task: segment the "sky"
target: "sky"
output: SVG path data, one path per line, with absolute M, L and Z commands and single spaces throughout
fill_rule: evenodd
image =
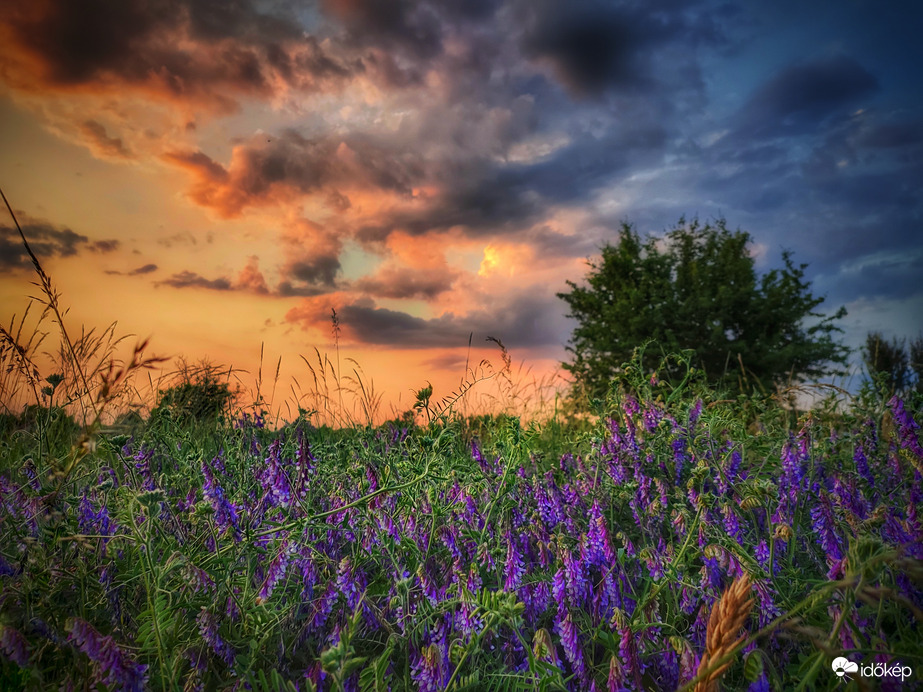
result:
M 190 0 L 11 0 L 0 24 L 0 185 L 63 298 L 70 330 L 118 324 L 118 334 L 150 339 L 153 353 L 237 367 L 244 385 L 271 380 L 279 366 L 274 405 L 310 389 L 318 353 L 381 394 L 385 413 L 408 409 L 416 390 L 432 382 L 435 400 L 450 394 L 481 358 L 502 371 L 501 339 L 521 377 L 536 383 L 558 382 L 573 324 L 558 293 L 587 274 L 587 264 L 627 221 L 641 234 L 662 234 L 682 218 L 725 219 L 729 228 L 748 231 L 758 272 L 781 266 L 783 250 L 802 264 L 826 315 L 845 307 L 842 341 L 857 349 L 872 329 L 898 339 L 923 333 L 923 91 L 921 84 L 923 5 L 908 2 L 647 0 L 635 2 L 500 0 L 420 2 L 405 0 L 229 0 L 221 3 Z M 0 322 L 22 314 L 35 277 L 10 219 L 0 221 Z

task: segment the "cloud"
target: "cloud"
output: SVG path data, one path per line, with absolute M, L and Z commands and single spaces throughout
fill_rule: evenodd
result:
M 88 246 L 88 249 L 92 252 L 107 253 L 112 252 L 118 249 L 120 245 L 120 241 L 113 239 L 109 239 L 105 240 L 92 241 Z
M 187 270 L 173 274 L 170 278 L 156 282 L 155 285 L 159 286 L 164 285 L 179 289 L 192 288 L 198 288 L 216 291 L 240 291 L 262 295 L 270 293 L 265 279 L 259 267 L 259 259 L 256 255 L 248 257 L 246 264 L 234 280 L 224 277 L 208 279 L 195 272 Z M 153 265 L 146 265 L 132 274 L 140 273 L 148 267 L 157 267 Z
M 364 47 L 377 46 L 388 52 L 399 51 L 420 60 L 433 60 L 442 50 L 443 30 L 438 12 L 431 5 L 405 0 L 397 0 L 385 3 L 377 0 L 325 0 L 324 6 L 327 11 L 341 21 L 346 28 L 350 43 Z
M 238 216 L 248 207 L 276 204 L 297 199 L 305 195 L 317 194 L 326 202 L 333 194 L 338 207 L 348 206 L 348 196 L 340 191 L 356 188 L 388 191 L 409 195 L 414 181 L 421 177 L 419 164 L 409 157 L 370 141 L 355 137 L 328 136 L 314 139 L 304 137 L 291 129 L 271 138 L 260 134 L 234 147 L 227 169 L 201 151 L 177 151 L 164 155 L 164 160 L 190 172 L 194 180 L 189 192 L 190 198 L 199 205 L 213 209 L 221 216 L 227 218 Z
M 80 129 L 91 149 L 99 156 L 103 158 L 119 158 L 123 159 L 132 158 L 132 155 L 123 143 L 122 138 L 115 138 L 108 136 L 105 127 L 95 120 L 87 120 L 82 125 Z
M 297 261 L 287 264 L 286 271 L 287 275 L 301 282 L 331 287 L 335 284 L 336 276 L 341 268 L 340 260 L 334 256 L 319 256 Z
M 658 7 L 656 3 L 604 3 L 578 0 L 567 4 L 540 1 L 529 6 L 528 27 L 523 38 L 523 54 L 531 59 L 550 62 L 562 83 L 578 96 L 598 96 L 604 93 L 649 93 L 671 84 L 674 99 L 681 98 L 678 89 L 701 89 L 703 85 L 697 62 L 692 53 L 698 45 L 725 46 L 729 43 L 724 26 L 728 16 L 721 8 L 713 9 L 696 2 L 687 2 L 683 12 L 677 7 Z
M 528 348 L 559 347 L 567 341 L 571 331 L 568 321 L 563 317 L 559 299 L 546 293 L 546 286 L 534 291 L 496 297 L 495 303 L 488 308 L 475 310 L 462 316 L 449 312 L 434 318 L 421 318 L 401 311 L 378 307 L 371 300 L 359 300 L 336 308 L 344 335 L 359 344 L 406 348 L 467 347 L 469 334 L 474 333 L 474 340 L 482 340 L 488 336 L 499 338 L 510 348 Z M 334 306 L 330 297 L 308 300 L 288 311 L 285 318 L 287 322 L 300 325 L 303 329 L 316 328 L 324 329 L 329 322 L 330 307 Z
M 103 0 L 74 3 L 67 0 L 48 0 L 40 3 L 16 0 L 6 10 L 0 37 L 6 48 L 0 66 L 9 84 L 19 90 L 33 93 L 39 91 L 118 93 L 129 90 L 162 100 L 195 103 L 221 113 L 236 110 L 238 97 L 253 95 L 268 97 L 290 88 L 315 91 L 341 81 L 362 66 L 346 63 L 323 48 L 318 38 L 304 34 L 295 16 L 277 6 L 240 1 L 204 4 L 190 0 L 125 0 L 114 5 Z
M 97 252 L 110 252 L 117 248 L 119 243 L 115 240 L 104 240 L 92 241 L 86 236 L 78 233 L 67 227 L 58 227 L 47 221 L 27 217 L 20 214 L 22 230 L 32 250 L 40 261 L 56 257 L 69 257 L 77 255 L 81 250 Z M 9 270 L 32 268 L 32 262 L 17 230 L 14 226 L 0 225 L 0 267 Z
M 845 109 L 880 89 L 879 81 L 852 57 L 838 54 L 788 66 L 780 71 L 754 92 L 737 115 L 736 136 L 748 138 L 799 134 L 816 131 L 825 119 L 833 115 L 846 115 Z
M 229 279 L 222 277 L 215 279 L 207 279 L 196 273 L 185 269 L 184 271 L 174 274 L 169 278 L 156 282 L 155 285 L 159 286 L 163 285 L 178 289 L 189 288 L 202 288 L 210 290 L 223 291 L 228 291 L 232 289 L 232 283 Z
M 451 289 L 459 273 L 446 267 L 403 267 L 391 265 L 384 265 L 372 275 L 358 280 L 352 284 L 351 289 L 364 292 L 378 298 L 432 300 L 441 294 Z
M 150 263 L 126 272 L 115 270 L 106 270 L 105 273 L 109 275 L 134 276 L 146 275 L 157 271 L 158 265 Z
M 235 288 L 259 294 L 267 294 L 269 291 L 265 278 L 259 268 L 259 258 L 255 255 L 248 258 L 247 264 L 238 275 L 234 284 Z

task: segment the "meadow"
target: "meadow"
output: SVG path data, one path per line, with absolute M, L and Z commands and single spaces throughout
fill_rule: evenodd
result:
M 136 376 L 155 364 L 140 345 L 119 362 L 109 333 L 69 336 L 52 282 L 33 255 L 45 313 L 61 330 L 61 353 L 52 375 L 31 360 L 42 337 L 23 337 L 22 320 L 2 330 L 3 393 L 32 394 L 32 405 L 0 415 L 0 688 L 35 690 L 755 690 L 915 689 L 923 674 L 923 559 L 921 401 L 885 396 L 869 387 L 856 397 L 838 391 L 803 413 L 768 395 L 732 396 L 709 388 L 682 355 L 666 355 L 664 365 L 686 365 L 687 378 L 673 385 L 629 363 L 608 397 L 585 410 L 528 418 L 512 410 L 475 416 L 462 414 L 464 401 L 481 379 L 473 374 L 453 399 L 436 404 L 420 389 L 415 409 L 384 423 L 327 424 L 318 410 L 301 407 L 292 420 L 272 419 L 253 406 L 240 407 L 213 379 L 195 380 L 160 391 L 159 405 L 139 416 L 121 409 Z M 321 397 L 328 408 L 338 400 L 339 381 Z

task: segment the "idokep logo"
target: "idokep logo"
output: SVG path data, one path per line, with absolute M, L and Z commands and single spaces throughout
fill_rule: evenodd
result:
M 836 657 L 832 663 L 832 669 L 839 678 L 849 678 L 858 673 L 863 677 L 871 677 L 878 678 L 889 677 L 898 678 L 902 681 L 911 676 L 913 671 L 911 667 L 898 664 L 891 665 L 884 663 L 880 663 L 860 665 L 843 657 Z
M 859 669 L 858 664 L 850 661 L 844 657 L 837 657 L 832 663 L 832 668 L 836 675 L 841 678 L 851 673 L 857 673 Z
M 833 671 L 840 679 L 848 673 L 859 673 L 859 663 L 854 663 L 847 658 L 840 657 L 833 659 Z

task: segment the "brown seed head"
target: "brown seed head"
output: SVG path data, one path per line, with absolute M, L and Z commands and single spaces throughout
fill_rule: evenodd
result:
M 700 662 L 698 674 L 707 673 L 695 686 L 694 692 L 716 692 L 718 688 L 718 681 L 722 674 L 730 667 L 732 660 L 728 660 L 714 667 L 717 662 L 729 654 L 744 640 L 746 635 L 738 634 L 749 615 L 754 602 L 753 598 L 748 598 L 751 588 L 751 584 L 747 575 L 743 575 L 734 581 L 713 608 L 708 623 L 706 635 L 706 650 Z

